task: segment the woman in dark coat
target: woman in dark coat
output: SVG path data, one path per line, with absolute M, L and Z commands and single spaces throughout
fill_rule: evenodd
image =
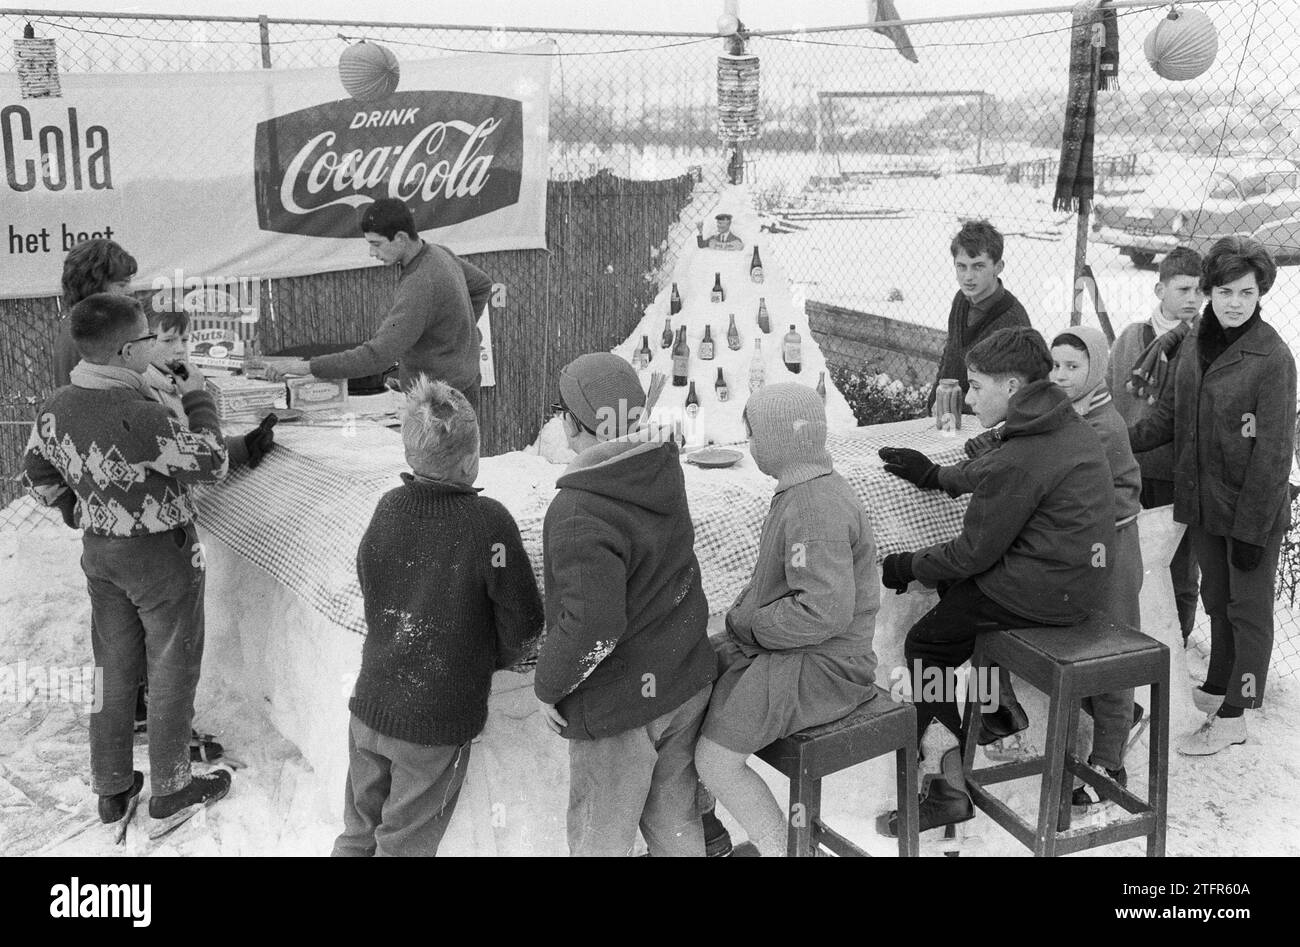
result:
M 1211 658 L 1206 680 L 1194 693 L 1195 702 L 1208 716 L 1199 729 L 1179 740 L 1178 751 L 1186 755 L 1210 755 L 1247 740 L 1244 710 L 1261 707 L 1274 636 L 1274 582 L 1281 541 L 1291 522 L 1288 477 L 1292 464 L 1296 406 L 1296 370 L 1293 356 L 1275 329 L 1262 319 L 1260 301 L 1273 285 L 1277 268 L 1262 244 L 1244 237 L 1226 237 L 1216 242 L 1203 260 L 1201 287 L 1210 300 L 1187 342 L 1187 357 L 1180 358 L 1174 384 L 1167 386 L 1155 413 L 1128 428 L 1133 450 L 1147 450 L 1172 440 L 1174 446 L 1175 520 L 1187 525 L 1202 571 L 1201 600 L 1211 620 Z

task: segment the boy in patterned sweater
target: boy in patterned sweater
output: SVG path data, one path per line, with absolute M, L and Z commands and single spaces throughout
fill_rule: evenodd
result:
M 92 788 L 99 796 L 99 815 L 105 823 L 120 821 L 143 786 L 143 775 L 132 768 L 134 715 L 137 686 L 146 667 L 152 686 L 148 714 L 151 797 L 148 809 L 158 832 L 227 794 L 231 774 L 223 769 L 202 776 L 191 775 L 189 741 L 204 640 L 204 563 L 194 524 L 198 514 L 188 486 L 218 481 L 227 471 L 227 455 L 214 405 L 197 370 L 183 383 L 182 396 L 188 423 L 177 419 L 153 397 L 142 376 L 153 354 L 153 338 L 140 303 L 129 297 L 97 293 L 76 304 L 70 316 L 72 336 L 82 356 L 67 386 L 57 389 L 41 408 L 25 455 L 24 485 L 39 502 L 60 508 L 66 521 L 84 528 L 82 563 L 92 604 L 92 648 L 103 677 L 103 706 L 90 721 Z
M 349 768 L 345 789 L 344 830 L 333 847 L 333 856 L 433 856 L 452 817 L 465 776 L 473 739 L 485 725 L 493 671 L 517 664 L 542 630 L 542 606 L 536 580 L 516 523 L 501 502 L 478 495 L 479 427 L 467 398 L 448 384 L 419 375 L 408 390 L 403 435 L 406 458 L 413 472 L 402 474 L 403 484 L 381 497 L 356 555 L 367 626 L 360 671 L 350 703 Z

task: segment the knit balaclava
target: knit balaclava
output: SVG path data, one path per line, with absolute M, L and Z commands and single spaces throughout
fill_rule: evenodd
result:
M 1074 399 L 1076 402 L 1091 397 L 1098 386 L 1104 383 L 1107 376 L 1109 353 L 1109 348 L 1104 334 L 1097 328 L 1076 325 L 1066 332 L 1059 334 L 1053 341 L 1053 347 L 1063 343 L 1085 348 L 1089 359 L 1088 371 L 1081 389 L 1082 394 Z
M 780 383 L 763 386 L 751 395 L 745 409 L 745 416 L 753 433 L 750 450 L 759 469 L 778 480 L 779 491 L 833 471 L 831 456 L 826 448 L 827 425 L 824 407 L 817 392 L 808 386 L 792 383 Z
M 611 352 L 584 354 L 562 368 L 559 379 L 559 390 L 562 403 L 585 428 L 605 440 L 623 436 L 635 425 L 645 404 L 645 395 L 636 372 L 627 361 Z

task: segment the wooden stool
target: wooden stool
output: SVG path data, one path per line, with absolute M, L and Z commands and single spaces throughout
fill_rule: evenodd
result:
M 1169 654 L 1166 646 L 1143 634 L 1103 619 L 1067 627 L 1031 627 L 978 635 L 971 667 L 1003 666 L 1050 696 L 1045 755 L 1031 759 L 973 770 L 973 761 L 980 728 L 980 710 L 971 691 L 963 724 L 964 772 L 972 802 L 1038 856 L 1066 854 L 1145 835 L 1149 858 L 1165 855 L 1168 764 Z M 1151 685 L 1151 723 L 1148 759 L 1148 797 L 1145 802 L 1079 760 L 1072 752 L 1082 698 L 1143 685 Z M 1095 789 L 1102 799 L 1113 801 L 1128 813 L 1127 817 L 1102 826 L 1070 829 L 1072 780 L 1066 778 L 1067 771 Z M 1042 778 L 1036 830 L 986 790 L 988 785 L 1036 775 Z
M 788 857 L 815 857 L 820 846 L 839 856 L 867 856 L 866 852 L 824 824 L 820 818 L 821 782 L 824 777 L 892 751 L 896 753 L 897 789 L 899 804 L 899 856 L 915 857 L 918 853 L 917 741 L 915 708 L 909 703 L 894 702 L 887 691 L 876 687 L 876 696 L 837 721 L 803 730 L 776 741 L 755 754 L 790 780 Z

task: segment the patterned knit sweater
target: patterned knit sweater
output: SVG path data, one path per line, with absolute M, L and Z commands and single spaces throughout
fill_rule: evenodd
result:
M 185 395 L 183 404 L 189 423 L 175 418 L 167 408 L 134 389 L 90 389 L 69 385 L 56 390 L 41 409 L 27 446 L 22 482 L 30 494 L 45 505 L 54 505 L 68 488 L 77 496 L 77 522 L 92 534 L 121 538 L 163 533 L 196 520 L 197 511 L 188 486 L 220 480 L 227 472 L 227 454 L 212 397 L 202 390 Z
M 382 496 L 356 555 L 367 626 L 361 669 L 348 709 L 365 724 L 384 735 L 422 745 L 458 745 L 472 739 L 485 725 L 493 671 L 519 662 L 543 628 L 543 612 L 535 577 L 516 524 L 505 507 L 468 487 L 418 480 L 404 473 L 405 484 Z

